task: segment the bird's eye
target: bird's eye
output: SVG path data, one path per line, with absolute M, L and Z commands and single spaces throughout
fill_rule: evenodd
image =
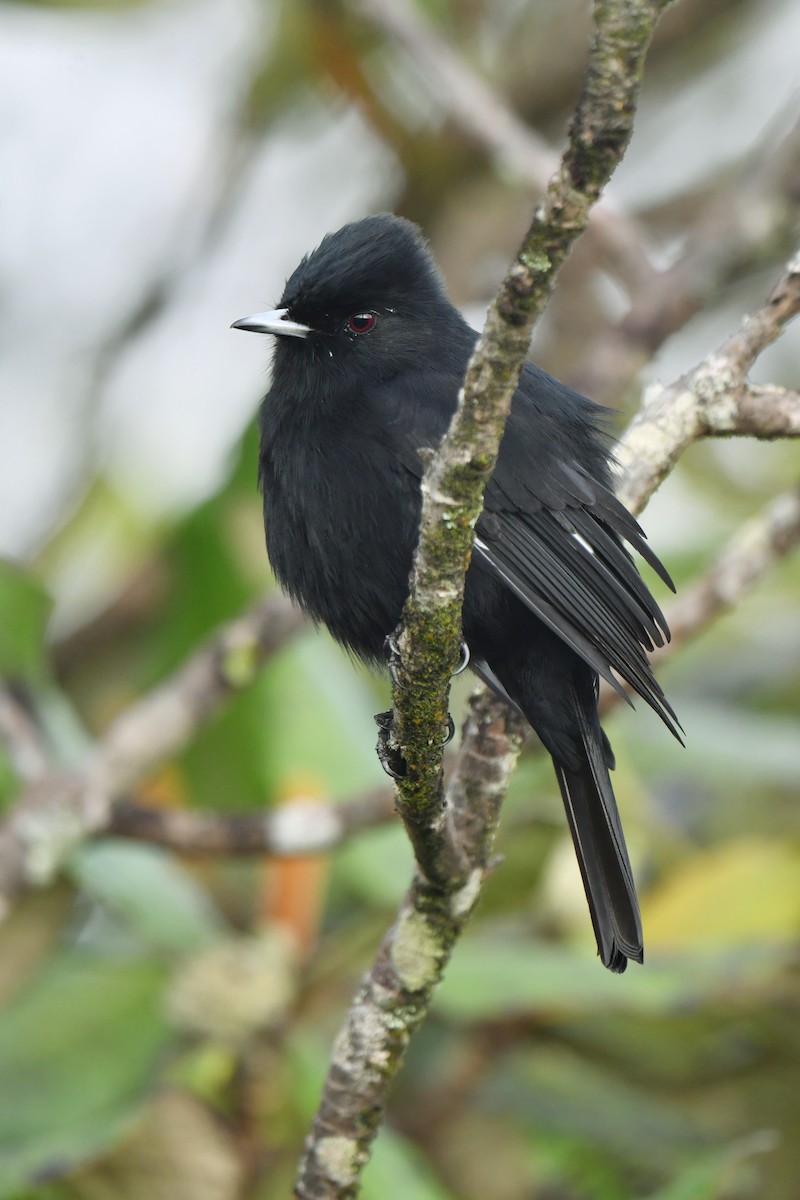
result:
M 377 318 L 375 313 L 371 312 L 355 313 L 349 317 L 347 321 L 347 329 L 354 334 L 363 334 L 372 330 L 376 323 Z

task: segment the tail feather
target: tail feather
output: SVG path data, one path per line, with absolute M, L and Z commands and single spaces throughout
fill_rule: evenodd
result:
M 582 761 L 566 764 L 554 758 L 554 764 L 584 885 L 601 959 L 604 965 L 614 972 L 621 973 L 626 969 L 628 959 L 643 962 L 642 930 L 634 881 L 610 778 L 600 728 L 582 713 L 580 723 L 581 738 L 585 755 Z

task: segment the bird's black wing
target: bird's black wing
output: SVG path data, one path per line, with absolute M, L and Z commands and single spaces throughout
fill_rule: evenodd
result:
M 535 366 L 527 365 L 515 398 L 495 471 L 486 489 L 485 508 L 476 529 L 475 555 L 592 668 L 627 698 L 617 675 L 652 707 L 676 738 L 681 725 L 651 671 L 645 652 L 669 640 L 668 625 L 623 543 L 630 545 L 671 589 L 673 584 L 636 520 L 610 491 L 606 448 L 597 424 L 601 410 Z M 419 392 L 410 381 L 402 396 L 392 388 L 392 414 L 387 414 L 398 454 L 411 474 L 422 475 L 421 448 L 436 448 L 452 415 L 437 398 L 450 391 L 454 408 L 458 383 L 448 373 L 421 376 Z
M 662 611 L 647 588 L 623 542 L 632 547 L 671 589 L 673 584 L 663 565 L 648 544 L 642 528 L 611 491 L 606 448 L 598 424 L 603 411 L 541 370 L 527 365 L 511 410 L 496 469 L 486 489 L 484 511 L 477 526 L 474 552 L 535 614 L 627 699 L 617 676 L 648 703 L 680 741 L 679 723 L 651 669 L 645 652 L 669 640 L 669 630 Z M 407 393 L 404 399 L 404 434 L 397 446 L 408 469 L 418 476 L 422 470 L 418 448 L 437 445 L 450 418 L 443 407 Z M 449 387 L 454 393 L 458 385 L 443 376 L 427 394 Z M 414 409 L 414 421 L 408 422 L 409 408 Z
M 675 736 L 680 738 L 677 718 L 652 672 L 645 652 L 670 640 L 666 620 L 638 572 L 623 540 L 642 556 L 669 587 L 673 586 L 669 575 L 647 543 L 641 527 L 610 490 L 605 449 L 590 419 L 589 403 L 560 385 L 558 397 L 572 405 L 553 423 L 554 409 L 518 393 L 505 435 L 498 464 L 485 493 L 485 510 L 476 528 L 475 553 L 548 626 L 576 651 L 595 671 L 622 692 L 617 675 L 652 707 Z M 582 410 L 574 412 L 578 400 Z

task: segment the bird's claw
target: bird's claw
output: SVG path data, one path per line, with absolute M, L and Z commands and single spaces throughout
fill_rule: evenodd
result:
M 384 647 L 390 676 L 394 685 L 401 688 L 404 686 L 399 677 L 398 668 L 400 660 L 400 654 L 394 633 L 385 636 Z M 385 714 L 378 714 L 382 716 Z
M 453 672 L 451 677 L 455 677 L 461 674 L 467 667 L 470 661 L 471 654 L 468 644 L 462 640 L 460 649 L 461 653 L 460 661 Z
M 396 780 L 405 778 L 407 771 L 407 765 L 403 756 L 392 740 L 392 731 L 394 715 L 393 710 L 388 710 L 374 715 L 374 719 L 379 729 L 376 751 L 380 762 L 386 774 Z M 447 731 L 440 745 L 442 748 L 448 745 L 455 735 L 456 727 L 452 715 L 447 713 Z
M 394 634 L 388 634 L 384 641 L 384 646 L 387 659 L 388 667 L 393 684 L 399 687 L 404 687 L 399 677 L 398 667 L 400 659 L 399 648 Z M 471 656 L 468 644 L 462 640 L 460 648 L 460 659 L 452 674 L 453 678 L 461 674 L 469 664 Z
M 377 755 L 383 769 L 387 775 L 396 780 L 404 778 L 407 772 L 407 766 L 405 760 L 399 750 L 392 742 L 393 710 L 390 710 L 376 714 L 374 718 L 379 730 L 376 748 Z

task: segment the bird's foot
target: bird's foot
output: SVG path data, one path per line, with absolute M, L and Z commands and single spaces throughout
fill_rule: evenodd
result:
M 376 751 L 380 762 L 386 774 L 396 780 L 404 778 L 407 773 L 407 765 L 403 756 L 392 737 L 394 720 L 394 714 L 392 708 L 390 710 L 376 714 L 374 718 L 379 730 Z
M 379 729 L 376 751 L 380 762 L 385 772 L 392 778 L 396 780 L 405 778 L 407 771 L 407 765 L 403 756 L 393 739 L 393 732 L 394 714 L 392 710 L 375 714 L 374 719 Z M 440 745 L 444 747 L 450 743 L 455 735 L 456 727 L 452 715 L 447 713 L 447 731 Z
M 384 646 L 388 667 L 393 684 L 399 687 L 404 687 L 399 677 L 400 654 L 395 634 L 388 634 L 384 641 Z M 452 674 L 453 678 L 461 674 L 469 664 L 471 656 L 470 649 L 466 642 L 462 640 L 460 650 L 460 659 Z

